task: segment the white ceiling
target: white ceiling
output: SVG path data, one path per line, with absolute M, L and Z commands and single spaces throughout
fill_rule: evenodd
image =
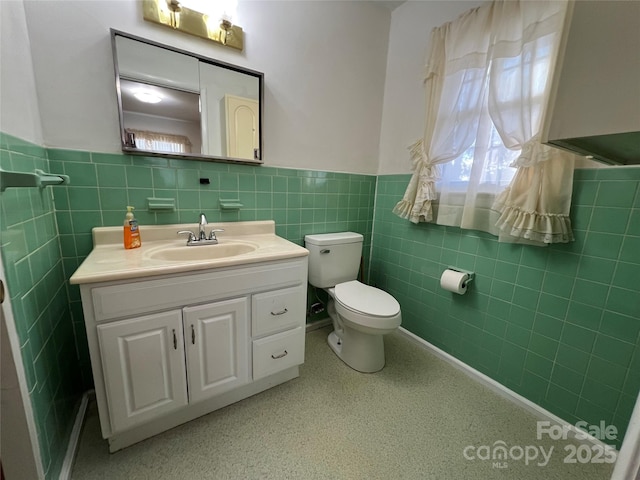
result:
M 124 111 L 194 122 L 200 122 L 199 103 L 199 95 L 196 93 L 191 93 L 163 87 L 159 86 L 150 85 L 129 80 L 121 79 L 120 83 L 121 89 L 122 106 Z M 135 91 L 143 91 L 159 95 L 162 99 L 161 103 L 153 104 L 145 103 L 141 102 L 134 97 Z

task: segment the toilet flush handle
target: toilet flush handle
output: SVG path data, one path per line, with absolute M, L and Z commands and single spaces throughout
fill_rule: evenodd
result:
M 330 253 L 331 250 L 329 249 L 324 249 L 319 252 L 322 254 L 326 254 Z

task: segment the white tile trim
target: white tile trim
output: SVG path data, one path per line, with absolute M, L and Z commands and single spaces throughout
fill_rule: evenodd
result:
M 629 480 L 631 479 L 640 480 L 640 394 L 635 405 L 625 437 L 618 456 L 618 459 L 615 465 L 611 480 Z
M 331 324 L 332 320 L 329 318 L 325 319 L 306 324 L 306 333 L 322 328 Z
M 83 394 L 76 416 L 76 417 L 70 437 L 65 456 L 59 476 L 59 480 L 70 480 L 73 466 L 79 445 L 79 441 L 83 426 L 89 400 L 89 396 L 93 394 L 93 391 L 88 391 Z

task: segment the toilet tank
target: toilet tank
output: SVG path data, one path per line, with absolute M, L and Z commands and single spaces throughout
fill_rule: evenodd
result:
M 309 251 L 309 283 L 315 287 L 324 288 L 332 287 L 340 283 L 357 279 L 362 251 L 363 235 L 352 232 L 341 232 L 337 233 L 305 235 L 305 246 Z

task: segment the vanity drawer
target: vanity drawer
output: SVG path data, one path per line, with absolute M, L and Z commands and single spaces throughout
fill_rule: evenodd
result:
M 256 337 L 274 333 L 301 325 L 305 324 L 306 285 L 300 285 L 296 287 L 283 289 L 256 294 L 252 296 L 252 335 Z
M 253 341 L 253 380 L 259 379 L 304 362 L 305 334 L 305 328 L 301 326 L 294 329 L 257 340 Z

